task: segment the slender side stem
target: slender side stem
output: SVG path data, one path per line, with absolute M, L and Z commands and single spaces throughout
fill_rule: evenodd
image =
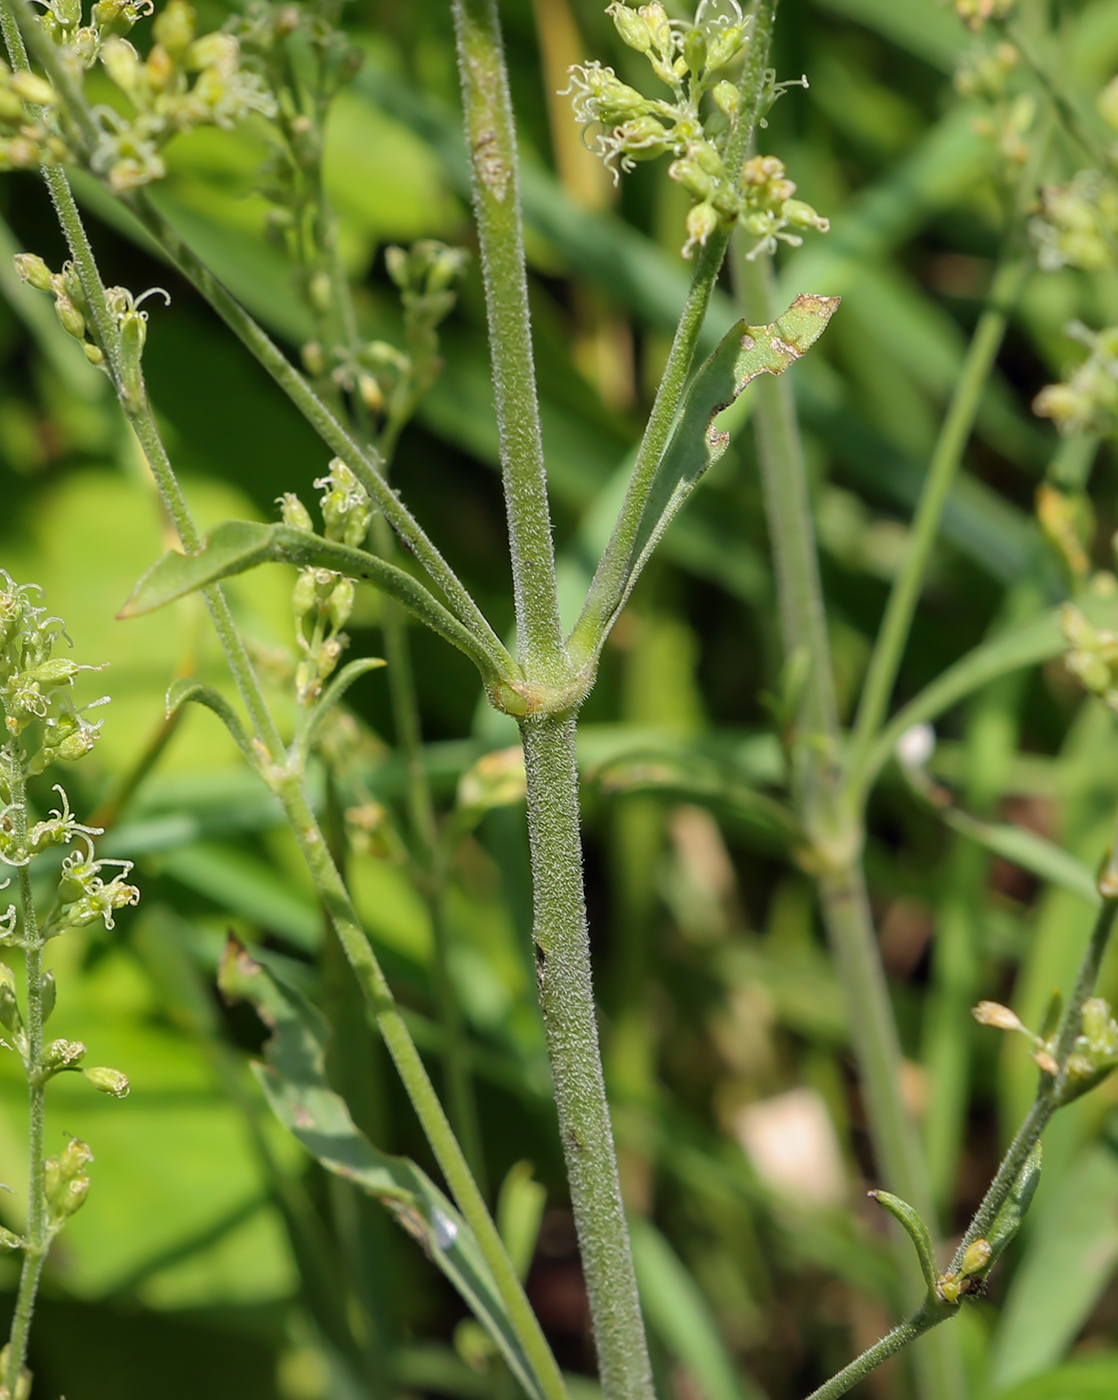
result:
M 894 1192 L 911 1204 L 926 1221 L 934 1219 L 931 1188 L 919 1136 L 900 1094 L 900 1069 L 902 1057 L 887 985 L 878 951 L 864 878 L 860 865 L 853 863 L 837 871 L 825 873 L 817 880 L 822 909 L 850 1019 L 852 1038 L 860 1077 L 867 1102 L 871 1138 L 879 1167 Z
M 811 1394 L 806 1400 L 835 1400 L 856 1385 L 880 1365 L 922 1335 L 952 1315 L 951 1311 L 933 1313 L 924 1308 L 895 1327 L 883 1338 Z
M 25 1060 L 28 1087 L 29 1121 L 27 1227 L 15 1309 L 10 1330 L 6 1371 L 4 1381 L 8 1394 L 14 1396 L 26 1359 L 28 1339 L 40 1278 L 49 1246 L 44 1177 L 44 1136 L 45 1092 L 41 1078 L 43 1042 L 42 955 L 44 944 L 39 932 L 29 869 L 26 865 L 18 869 L 26 975 Z M 27 835 L 26 793 L 23 778 L 12 780 L 10 813 L 18 843 L 24 846 Z
M 591 584 L 584 607 L 568 641 L 575 664 L 581 667 L 591 661 L 602 645 L 609 623 L 623 595 L 642 515 L 687 384 L 704 320 L 731 238 L 732 228 L 718 228 L 700 249 L 688 295 L 644 432 L 616 525 Z M 754 23 L 745 71 L 740 84 L 740 113 L 724 162 L 730 180 L 735 178 L 748 153 L 759 119 L 777 0 L 759 0 L 753 9 Z
M 1076 983 L 1063 1014 L 1057 1034 L 1054 1055 L 1059 1071 L 1055 1078 L 1044 1076 L 1035 1101 L 1000 1165 L 997 1173 L 957 1250 L 951 1267 L 956 1268 L 970 1242 L 985 1236 L 1013 1186 L 1026 1159 L 1053 1113 L 1060 1107 L 1067 1081 L 1068 1060 L 1080 1030 L 1083 1004 L 1092 993 L 1118 914 L 1118 895 L 1118 891 L 1103 899 L 1077 975 Z
M 995 273 L 987 306 L 978 321 L 933 452 L 928 474 L 912 526 L 911 538 L 902 569 L 894 583 L 868 668 L 851 737 L 847 769 L 847 786 L 854 803 L 863 801 L 868 753 L 883 722 L 896 680 L 946 501 L 960 466 L 987 381 L 1004 336 L 1009 312 L 1018 297 L 1031 264 L 1014 249 L 1013 253 L 1004 255 Z
M 323 838 L 297 776 L 279 781 L 276 790 L 322 899 L 456 1203 L 474 1233 L 542 1389 L 554 1400 L 566 1400 L 561 1375 L 432 1085 L 425 1068 Z
M 381 594 L 382 623 L 395 734 L 404 760 L 407 808 L 414 841 L 418 847 L 420 868 L 419 887 L 430 918 L 434 939 L 435 995 L 444 1031 L 442 1054 L 443 1083 L 450 1119 L 481 1190 L 486 1191 L 483 1148 L 464 1020 L 449 968 L 449 933 L 446 916 L 447 859 L 439 843 L 435 811 L 424 763 L 422 735 L 406 628 L 401 608 L 389 596 Z M 379 555 L 390 558 L 394 550 L 393 536 L 381 516 L 373 521 L 374 544 Z
M 1080 1029 L 1083 1005 L 1093 990 L 1118 914 L 1118 852 L 1114 853 L 1101 883 L 1105 896 L 1077 975 L 1076 983 L 1057 1032 L 1055 1056 L 1059 1069 L 1055 1078 L 1045 1075 L 1033 1104 L 1001 1162 L 994 1179 L 953 1256 L 951 1271 L 957 1271 L 970 1244 L 986 1236 L 1013 1188 L 1028 1157 L 1055 1110 L 1061 1105 L 1067 1080 L 1069 1057 Z M 934 1326 L 952 1316 L 957 1309 L 947 1306 L 941 1311 L 928 1300 L 920 1310 L 815 1391 L 806 1400 L 836 1400 L 890 1356 Z
M 534 367 L 519 200 L 515 132 L 495 0 L 453 0 L 468 149 L 471 157 L 475 213 L 482 255 L 496 409 L 515 592 L 519 657 L 528 674 L 538 681 L 561 685 L 569 681 L 569 666 L 563 643 L 557 596 L 554 553 Z
M 806 474 L 791 381 L 787 375 L 761 375 L 756 384 L 756 421 L 765 506 L 776 571 L 781 628 L 787 657 L 802 651 L 811 661 L 800 723 L 814 734 L 834 741 L 838 727 L 825 615 Z M 770 324 L 776 317 L 775 282 L 770 257 L 740 258 L 734 265 L 747 311 L 754 322 Z
M 528 789 L 528 815 L 534 894 L 534 936 L 539 990 L 556 1093 L 560 1130 L 593 1322 L 602 1388 L 607 1400 L 651 1400 L 654 1392 L 620 1188 L 616 1156 L 599 1051 L 582 875 L 574 713 L 527 718 L 521 725 Z
M 798 744 L 793 776 L 798 808 L 813 849 L 817 890 L 844 995 L 875 1155 L 889 1185 L 926 1219 L 932 1219 L 932 1197 L 918 1132 L 900 1094 L 902 1054 L 880 957 L 860 859 L 864 834 L 859 816 L 842 802 L 841 773 L 837 763 L 838 728 L 824 610 L 805 469 L 793 395 L 786 376 L 762 376 L 757 385 L 756 412 L 763 487 L 776 570 L 785 655 L 807 657 L 808 672 L 796 728 L 808 738 Z M 920 1357 L 920 1379 L 925 1395 L 941 1400 L 961 1392 L 962 1366 L 952 1336 L 946 1333 L 943 1342 Z M 771 322 L 775 314 L 771 263 L 741 260 L 738 270 L 752 320 Z

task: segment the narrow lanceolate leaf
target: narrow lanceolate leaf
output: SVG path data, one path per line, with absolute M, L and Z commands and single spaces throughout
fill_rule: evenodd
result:
M 232 705 L 213 687 L 184 676 L 173 682 L 166 695 L 165 708 L 168 718 L 184 705 L 191 702 L 203 705 L 219 717 L 253 768 L 258 768 L 258 759 L 246 730 Z
M 410 613 L 473 659 L 487 683 L 516 673 L 515 663 L 493 634 L 483 635 L 466 627 L 417 580 L 403 570 L 371 554 L 283 524 L 266 524 L 229 520 L 210 530 L 197 554 L 184 555 L 174 551 L 164 554 L 141 579 L 118 616 L 126 618 L 148 613 L 191 592 L 269 562 L 327 569 L 351 578 L 370 582 L 397 600 Z
M 663 454 L 645 490 L 632 485 L 598 569 L 581 616 L 570 641 L 577 661 L 584 663 L 594 659 L 646 563 L 670 523 L 704 474 L 725 453 L 730 435 L 714 426 L 717 415 L 734 401 L 751 381 L 763 373 L 780 374 L 801 357 L 822 333 L 838 305 L 838 298 L 803 294 L 770 326 L 752 327 L 741 321 L 729 332 L 699 370 L 688 391 Z
M 933 1300 L 937 1297 L 938 1272 L 931 1237 L 927 1226 L 917 1211 L 901 1198 L 882 1190 L 872 1190 L 867 1194 L 896 1219 L 910 1237 L 916 1250 L 929 1300 Z
M 320 1014 L 296 992 L 281 984 L 241 946 L 231 939 L 223 959 L 218 981 L 226 997 L 250 1000 L 273 1034 L 265 1046 L 266 1064 L 253 1066 L 274 1114 L 327 1170 L 339 1174 L 381 1202 L 446 1276 L 493 1339 L 531 1400 L 543 1400 L 543 1393 L 535 1379 L 473 1233 L 449 1201 L 419 1167 L 408 1159 L 381 1154 L 357 1129 L 343 1100 L 328 1085 L 325 1070 L 326 1025 Z

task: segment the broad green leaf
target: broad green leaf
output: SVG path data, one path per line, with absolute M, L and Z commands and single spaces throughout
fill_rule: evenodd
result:
M 1053 1366 L 1076 1337 L 1118 1264 L 1118 1224 L 1115 1219 L 1115 1204 L 1118 1199 L 1118 1159 L 1107 1149 L 1096 1145 L 1080 1159 L 1054 1192 L 1035 1206 L 1036 1224 L 1026 1253 L 1014 1277 L 1004 1308 L 991 1363 L 991 1389 L 995 1392 L 1017 1384 Z
M 233 520 L 223 522 L 208 533 L 198 554 L 184 555 L 172 550 L 162 556 L 141 579 L 118 616 L 125 618 L 140 616 L 199 589 L 268 562 L 329 569 L 355 579 L 372 582 L 446 640 L 470 656 L 486 679 L 495 679 L 502 669 L 502 661 L 411 575 L 373 555 L 282 524 L 265 524 Z
M 764 373 L 780 374 L 792 365 L 819 338 L 838 305 L 838 298 L 803 294 L 770 326 L 755 327 L 739 321 L 698 371 L 686 395 L 666 447 L 650 481 L 632 485 L 593 582 L 582 616 L 572 634 L 572 648 L 578 660 L 587 661 L 596 656 L 652 553 L 670 523 L 702 477 L 729 446 L 729 433 L 714 425 L 718 414 L 732 403 L 752 380 Z
M 326 1024 L 318 1012 L 297 993 L 279 983 L 238 944 L 228 944 L 218 980 L 225 995 L 250 1000 L 273 1033 L 265 1048 L 267 1064 L 255 1066 L 256 1075 L 276 1116 L 325 1168 L 356 1184 L 386 1207 L 454 1286 L 492 1338 L 528 1395 L 538 1400 L 543 1398 L 472 1232 L 445 1196 L 411 1160 L 382 1154 L 358 1131 L 343 1100 L 328 1086 L 325 1070 Z
M 633 1216 L 629 1222 L 634 1261 L 644 1314 L 673 1358 L 689 1372 L 704 1400 L 762 1400 L 762 1392 L 734 1365 L 720 1337 L 718 1327 L 707 1302 L 670 1244 L 652 1222 Z

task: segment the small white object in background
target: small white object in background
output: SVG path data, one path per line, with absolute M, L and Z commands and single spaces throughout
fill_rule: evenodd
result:
M 936 737 L 934 727 L 925 721 L 909 727 L 899 737 L 896 747 L 896 754 L 900 763 L 909 769 L 923 769 L 934 753 L 936 745 Z
M 817 1206 L 839 1205 L 846 1196 L 845 1172 L 834 1128 L 822 1097 L 811 1088 L 803 1087 L 743 1107 L 735 1116 L 734 1131 L 764 1183 L 782 1195 Z

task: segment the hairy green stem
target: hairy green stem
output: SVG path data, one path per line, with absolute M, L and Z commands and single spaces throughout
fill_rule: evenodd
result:
M 885 1361 L 952 1315 L 954 1310 L 933 1311 L 922 1307 L 918 1312 L 895 1327 L 885 1336 L 811 1394 L 806 1400 L 835 1400 L 861 1381 Z
M 683 399 L 706 314 L 732 234 L 731 227 L 719 227 L 700 248 L 686 303 L 679 321 L 635 461 L 621 510 L 592 582 L 582 612 L 570 636 L 569 646 L 574 664 L 580 668 L 592 662 L 601 647 L 612 617 L 623 597 L 643 513 L 676 416 Z M 745 70 L 740 85 L 740 113 L 724 160 L 728 179 L 735 179 L 748 153 L 759 121 L 777 0 L 759 0 L 752 11 L 754 23 Z
M 9 1396 L 14 1396 L 26 1359 L 28 1339 L 42 1270 L 50 1244 L 46 1217 L 44 1136 L 45 1090 L 42 1080 L 43 1022 L 42 955 L 44 944 L 39 932 L 29 868 L 26 864 L 18 868 L 23 944 L 25 951 L 26 1015 L 24 1021 L 26 1044 L 24 1061 L 27 1079 L 29 1116 L 27 1225 L 16 1303 L 10 1330 L 4 1384 Z M 9 811 L 18 847 L 24 847 L 28 835 L 25 780 L 12 778 Z
M 851 801 L 857 806 L 864 802 L 868 756 L 884 719 L 891 698 L 946 502 L 960 467 L 989 375 L 1003 340 L 1010 311 L 1019 294 L 1032 263 L 1017 251 L 1015 243 L 1013 252 L 1004 255 L 995 273 L 987 305 L 977 324 L 932 454 L 929 470 L 912 525 L 911 536 L 902 568 L 895 580 L 868 667 L 849 744 L 846 781 Z
M 475 212 L 483 263 L 496 412 L 515 592 L 519 658 L 528 675 L 539 682 L 562 685 L 569 681 L 569 665 L 563 642 L 556 587 L 555 562 L 534 367 L 519 199 L 515 131 L 495 0 L 454 0 L 453 6 L 468 148 L 471 158 Z
M 652 1379 L 620 1188 L 615 1147 L 600 1058 L 583 887 L 574 713 L 533 717 L 521 722 L 527 780 L 528 815 L 534 897 L 533 931 L 538 984 L 555 1087 L 559 1123 L 592 1318 L 602 1387 L 606 1400 L 652 1400 Z
M 565 1400 L 565 1386 L 552 1355 L 425 1068 L 331 856 L 298 777 L 293 776 L 278 781 L 275 788 L 325 906 L 454 1199 L 475 1236 L 540 1386 L 552 1400 Z

